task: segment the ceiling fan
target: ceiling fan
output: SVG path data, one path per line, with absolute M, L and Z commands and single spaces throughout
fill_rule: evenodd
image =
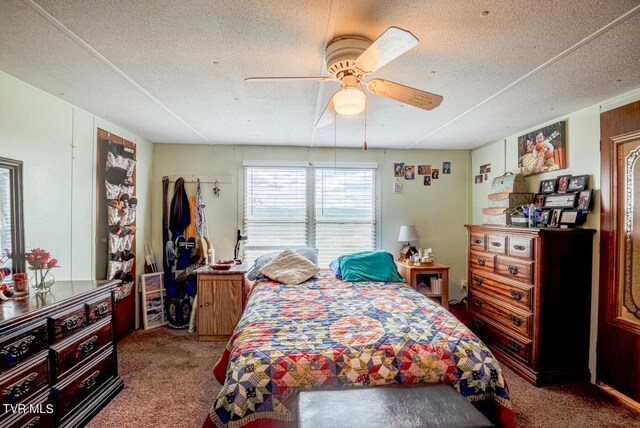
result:
M 347 36 L 336 38 L 327 46 L 326 53 L 327 76 L 315 77 L 248 77 L 246 81 L 262 81 L 311 80 L 320 81 L 333 80 L 341 82 L 341 88 L 332 97 L 315 127 L 323 127 L 333 123 L 335 114 L 352 115 L 361 113 L 365 108 L 366 96 L 361 87 L 365 85 L 369 92 L 426 110 L 431 110 L 439 106 L 443 100 L 442 96 L 417 89 L 379 78 L 364 81 L 368 76 L 417 45 L 420 41 L 410 32 L 397 27 L 390 27 L 373 42 L 361 36 Z

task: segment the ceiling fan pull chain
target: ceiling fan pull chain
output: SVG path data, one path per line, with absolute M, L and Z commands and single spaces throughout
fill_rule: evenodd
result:
M 367 146 L 366 134 L 367 128 L 367 105 L 365 101 L 364 114 L 364 141 L 363 150 L 366 151 L 368 147 Z

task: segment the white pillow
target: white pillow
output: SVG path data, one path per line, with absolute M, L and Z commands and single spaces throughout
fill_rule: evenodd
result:
M 295 285 L 302 283 L 316 274 L 320 269 L 318 266 L 296 252 L 288 249 L 280 253 L 267 264 L 260 269 L 260 272 L 271 279 L 278 281 L 284 284 Z

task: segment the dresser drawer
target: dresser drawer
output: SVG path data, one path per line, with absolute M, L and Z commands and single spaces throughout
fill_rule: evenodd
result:
M 13 330 L 7 333 L 2 333 L 2 338 L 0 341 L 0 372 L 24 360 L 46 348 L 48 344 L 48 330 L 46 322 L 42 321 L 30 326 Z
M 46 350 L 26 361 L 19 366 L 15 368 L 9 373 L 0 378 L 0 404 L 0 415 L 4 415 L 8 409 L 3 404 L 16 404 L 23 403 L 49 385 L 48 356 Z
M 528 364 L 531 362 L 532 348 L 532 340 L 523 338 L 507 333 L 486 319 L 474 316 L 471 321 L 473 331 L 490 347 L 494 347 Z
M 59 381 L 66 376 L 73 367 L 82 362 L 87 360 L 103 348 L 112 342 L 112 327 L 110 319 L 105 319 L 94 325 L 81 331 L 58 344 L 51 346 L 52 372 L 53 381 Z
M 486 234 L 477 232 L 471 232 L 470 235 L 470 246 L 471 250 L 484 251 L 486 250 Z
M 494 272 L 494 264 L 495 256 L 487 253 L 475 251 L 470 251 L 470 264 L 473 269 L 476 269 L 490 272 Z
M 84 400 L 92 394 L 100 389 L 101 386 L 115 375 L 114 348 L 111 348 L 96 356 L 84 367 L 69 377 L 53 386 L 52 390 L 58 417 L 61 421 Z
M 472 270 L 471 277 L 471 288 L 482 291 L 492 296 L 500 298 L 516 306 L 526 310 L 531 310 L 533 306 L 532 303 L 532 286 L 523 285 L 510 285 L 484 277 L 481 271 L 477 272 Z
M 508 255 L 512 257 L 516 257 L 528 259 L 532 259 L 533 255 L 533 238 L 529 237 L 515 236 L 509 236 L 508 243 Z
M 471 289 L 469 302 L 472 315 L 475 313 L 480 314 L 495 321 L 496 322 L 525 336 L 530 337 L 531 335 L 532 313 L 518 309 L 507 304 L 490 298 Z
M 87 312 L 87 317 L 89 325 L 90 324 L 110 316 L 112 312 L 112 298 L 111 293 L 107 295 L 102 297 L 101 298 L 85 304 Z
M 495 263 L 495 272 L 506 277 L 523 281 L 532 284 L 533 282 L 533 262 L 529 262 L 527 261 L 501 257 L 497 256 Z
M 86 311 L 84 305 L 78 305 L 67 311 L 56 313 L 48 318 L 54 338 L 55 343 L 62 338 L 68 336 L 74 332 L 87 325 L 87 322 L 85 314 Z
M 34 398 L 25 404 L 24 411 L 15 414 L 0 422 L 0 426 L 10 428 L 49 428 L 54 426 L 53 409 L 50 392 L 48 390 Z
M 505 235 L 487 234 L 487 251 L 497 254 L 506 254 L 507 244 L 507 236 Z

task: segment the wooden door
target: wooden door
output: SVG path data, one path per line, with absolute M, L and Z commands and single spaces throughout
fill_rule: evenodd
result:
M 215 315 L 213 327 L 214 330 L 213 335 L 231 335 L 242 313 L 242 278 L 234 277 L 229 275 L 217 281 L 213 291 L 213 311 Z
M 602 203 L 601 222 L 599 326 L 597 348 L 597 380 L 636 402 L 640 402 L 640 300 L 640 101 L 601 114 L 601 197 Z

